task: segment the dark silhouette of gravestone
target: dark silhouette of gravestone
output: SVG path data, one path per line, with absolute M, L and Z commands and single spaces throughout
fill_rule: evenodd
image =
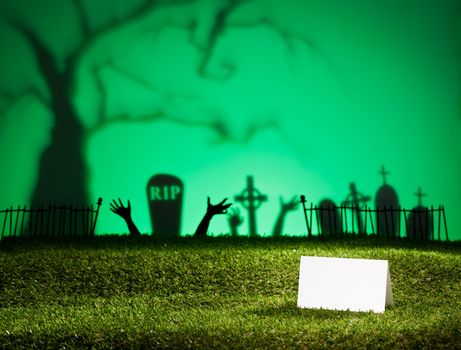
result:
M 341 203 L 344 205 L 350 205 L 355 209 L 356 219 L 358 230 L 358 234 L 361 235 L 366 234 L 362 223 L 362 219 L 359 208 L 363 204 L 364 204 L 370 200 L 370 196 L 365 196 L 357 191 L 355 183 L 351 182 L 350 185 L 350 193 L 346 199 L 346 200 Z
M 256 210 L 261 206 L 264 201 L 267 201 L 267 196 L 260 193 L 260 191 L 255 188 L 253 178 L 252 176 L 247 176 L 247 188 L 243 190 L 241 194 L 234 197 L 236 202 L 240 202 L 243 207 L 248 210 L 249 233 L 250 237 L 254 237 L 257 235 L 256 218 Z
M 323 199 L 319 204 L 318 208 L 319 214 L 318 218 L 321 230 L 322 237 L 335 237 L 339 236 L 343 234 L 342 225 L 342 218 L 338 212 L 338 208 L 332 200 L 328 199 Z
M 427 195 L 421 192 L 423 191 L 419 188 L 417 193 L 414 194 L 418 197 L 418 205 L 413 209 L 408 217 L 407 222 L 407 238 L 411 240 L 426 240 L 433 239 L 433 220 L 428 208 L 422 205 L 422 197 Z
M 150 178 L 147 185 L 147 196 L 153 234 L 176 237 L 180 235 L 180 231 L 182 207 L 183 195 L 184 187 L 182 181 L 176 176 L 165 174 L 159 174 Z
M 375 197 L 376 219 L 376 231 L 378 236 L 388 237 L 399 237 L 399 202 L 397 194 L 393 187 L 386 183 L 386 175 L 390 173 L 386 171 L 382 165 L 380 173 L 383 177 L 383 185 L 379 188 Z

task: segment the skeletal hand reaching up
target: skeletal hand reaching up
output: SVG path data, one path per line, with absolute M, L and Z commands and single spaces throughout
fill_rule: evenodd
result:
M 229 212 L 227 216 L 229 225 L 231 230 L 231 235 L 234 237 L 238 236 L 238 229 L 236 228 L 242 224 L 244 220 L 240 213 L 240 211 L 238 208 L 234 207 Z
M 129 199 L 127 207 L 124 206 L 120 198 L 118 198 L 118 204 L 116 200 L 113 200 L 110 205 L 110 209 L 111 211 L 124 219 L 126 223 L 129 230 L 131 236 L 136 236 L 140 235 L 140 233 L 138 229 L 134 223 L 131 216 L 131 205 Z
M 209 196 L 207 199 L 207 209 L 206 213 L 196 229 L 195 236 L 206 236 L 211 219 L 214 215 L 227 214 L 227 209 L 233 204 L 231 203 L 224 204 L 227 200 L 227 198 L 215 205 L 211 204 L 210 197 Z
M 226 198 L 219 203 L 215 205 L 212 205 L 210 201 L 210 197 L 207 197 L 207 214 L 213 215 L 220 214 L 227 214 L 227 210 L 232 204 L 233 203 L 224 204 L 227 200 L 227 198 Z
M 299 204 L 299 200 L 297 196 L 292 197 L 292 198 L 290 201 L 286 202 L 285 203 L 282 196 L 279 197 L 279 198 L 281 210 L 282 212 L 286 213 L 286 212 L 295 210 L 298 206 Z
M 280 196 L 279 198 L 280 204 L 280 211 L 274 225 L 273 231 L 273 235 L 274 237 L 278 237 L 282 235 L 283 233 L 283 227 L 285 218 L 289 211 L 290 212 L 296 210 L 299 204 L 299 200 L 297 196 L 292 197 L 292 199 L 286 202 L 282 199 L 284 198 Z
M 118 198 L 118 204 L 116 200 L 113 200 L 110 204 L 110 210 L 114 213 L 126 220 L 127 219 L 131 218 L 131 205 L 129 199 L 127 207 L 124 206 L 120 198 Z

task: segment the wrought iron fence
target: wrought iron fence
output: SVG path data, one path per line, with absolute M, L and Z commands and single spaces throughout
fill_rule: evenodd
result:
M 307 235 L 310 237 L 314 236 L 327 237 L 338 237 L 350 235 L 375 235 L 390 238 L 405 238 L 409 240 L 449 240 L 447 227 L 447 223 L 444 206 L 432 207 L 420 207 L 410 210 L 400 207 L 396 208 L 390 207 L 375 208 L 373 209 L 367 206 L 350 205 L 332 206 L 317 206 L 312 203 L 307 207 L 305 196 L 300 196 L 300 201 L 303 207 L 303 211 L 307 229 Z
M 95 229 L 100 207 L 102 203 L 102 198 L 99 198 L 96 206 L 80 207 L 69 205 L 52 205 L 29 208 L 25 206 L 15 208 L 11 207 L 4 210 L 0 210 L 1 239 L 8 237 L 79 237 L 83 236 L 90 237 L 94 236 Z

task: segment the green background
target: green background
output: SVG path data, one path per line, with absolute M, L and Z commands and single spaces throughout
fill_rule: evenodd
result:
M 279 210 L 279 195 L 288 200 L 294 195 L 305 194 L 308 200 L 317 203 L 325 197 L 339 203 L 347 197 L 349 182 L 355 181 L 359 191 L 373 198 L 383 179 L 378 173 L 382 164 L 391 172 L 387 180 L 397 191 L 402 206 L 411 209 L 418 203 L 414 194 L 420 186 L 427 195 L 423 200 L 424 205 L 445 205 L 450 239 L 461 239 L 460 197 L 461 151 L 461 7 L 456 0 L 396 1 L 275 1 L 159 1 L 135 17 L 125 21 L 144 1 L 0 1 L 0 112 L 0 144 L 1 156 L 0 207 L 30 203 L 37 180 L 41 154 L 50 142 L 54 120 L 46 101 L 49 95 L 29 43 L 7 20 L 13 19 L 25 24 L 43 40 L 60 65 L 65 65 L 66 56 L 82 42 L 88 42 L 74 71 L 75 89 L 72 94 L 72 102 L 84 127 L 84 150 L 86 186 L 92 200 L 103 196 L 105 203 L 98 222 L 97 232 L 127 232 L 123 222 L 109 211 L 107 205 L 112 198 L 131 199 L 134 219 L 142 232 L 151 232 L 145 190 L 148 179 L 156 173 L 169 173 L 180 177 L 185 183 L 182 234 L 193 233 L 206 207 L 206 196 L 210 195 L 213 203 L 240 193 L 249 174 L 254 175 L 256 187 L 270 198 L 258 211 L 258 227 L 261 235 L 270 235 Z M 302 211 L 287 215 L 284 231 L 289 235 L 306 232 Z M 217 233 L 230 231 L 223 215 L 212 222 L 210 230 Z M 81 17 L 85 18 L 89 36 L 85 37 Z M 239 231 L 247 232 L 247 219 Z M 98 36 L 98 28 L 109 28 Z

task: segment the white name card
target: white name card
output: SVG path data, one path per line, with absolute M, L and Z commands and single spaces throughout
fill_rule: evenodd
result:
M 297 306 L 303 308 L 320 308 L 334 310 L 369 311 L 380 313 L 385 312 L 385 305 L 393 305 L 393 299 L 390 274 L 387 260 L 353 259 L 301 256 Z

